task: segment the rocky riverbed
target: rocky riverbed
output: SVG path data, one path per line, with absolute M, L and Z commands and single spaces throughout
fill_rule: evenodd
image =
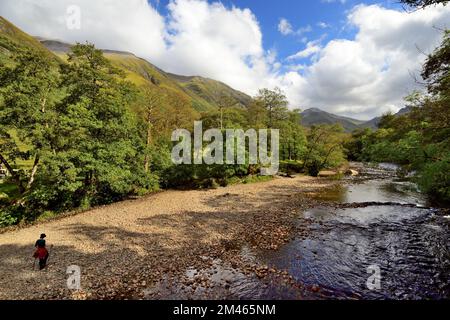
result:
M 211 297 L 222 298 L 253 297 L 254 290 L 248 290 L 248 296 L 236 286 L 236 279 L 253 278 L 255 288 L 265 284 L 267 274 L 274 280 L 295 283 L 285 270 L 270 269 L 242 254 L 243 247 L 253 250 L 275 250 L 290 240 L 294 234 L 296 217 L 306 209 L 320 202 L 306 197 L 337 182 L 300 176 L 293 178 L 277 178 L 268 182 L 245 185 L 237 185 L 215 190 L 191 191 L 169 191 L 132 201 L 127 201 L 95 209 L 88 212 L 10 232 L 0 234 L 0 299 L 146 299 L 160 298 L 169 299 L 179 297 L 194 298 Z M 52 245 L 48 268 L 41 272 L 33 270 L 33 261 L 31 257 L 35 240 L 42 231 L 48 235 L 48 246 Z M 67 266 L 76 265 L 81 268 L 81 290 L 74 291 L 67 288 Z M 206 277 L 208 270 L 217 275 L 214 279 Z M 217 285 L 224 291 L 208 290 Z M 185 290 L 178 289 L 185 284 Z
M 410 182 L 397 179 L 394 168 L 388 166 L 375 168 L 353 164 L 352 170 L 360 172 L 341 180 L 333 180 L 331 172 L 322 178 L 303 177 L 285 178 L 278 177 L 268 182 L 201 191 L 168 191 L 137 200 L 119 203 L 69 217 L 0 235 L 0 288 L 0 298 L 5 299 L 386 299 L 449 299 L 449 221 L 446 209 L 434 209 Z M 32 254 L 35 238 L 44 231 L 52 248 L 49 267 L 43 272 L 32 270 Z M 81 290 L 68 290 L 66 269 L 72 264 L 81 268 Z M 368 268 L 376 265 L 381 273 L 381 286 L 377 291 L 367 288 Z

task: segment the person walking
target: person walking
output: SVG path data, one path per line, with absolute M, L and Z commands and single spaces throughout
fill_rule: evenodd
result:
M 39 239 L 36 241 L 35 246 L 36 250 L 33 256 L 35 259 L 39 259 L 39 266 L 40 270 L 42 270 L 46 267 L 49 254 L 48 250 L 46 248 L 46 242 L 45 240 L 46 236 L 45 234 L 41 234 Z

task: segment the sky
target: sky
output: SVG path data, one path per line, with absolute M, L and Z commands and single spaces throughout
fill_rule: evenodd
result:
M 128 51 L 146 59 L 166 71 L 186 75 L 197 75 L 219 80 L 252 96 L 261 88 L 281 88 L 287 95 L 291 108 L 317 108 L 341 115 L 367 120 L 389 111 L 396 112 L 404 106 L 403 98 L 416 89 L 421 89 L 416 79 L 426 58 L 440 43 L 443 29 L 450 27 L 450 6 L 440 6 L 408 12 L 394 0 L 381 1 L 363 0 L 240 0 L 125 0 L 0 0 L 0 15 L 32 35 L 74 43 L 89 41 L 101 48 Z

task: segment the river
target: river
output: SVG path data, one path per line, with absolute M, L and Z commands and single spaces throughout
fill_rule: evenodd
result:
M 210 270 L 186 270 L 186 276 L 193 279 L 199 274 L 206 274 L 212 284 L 207 288 L 192 289 L 164 282 L 151 290 L 164 299 L 202 298 L 217 299 L 394 299 L 398 300 L 433 299 L 450 299 L 449 219 L 438 209 L 433 208 L 425 196 L 421 194 L 413 183 L 397 178 L 396 166 L 385 164 L 374 167 L 358 164 L 352 165 L 360 174 L 355 177 L 348 177 L 335 187 L 324 190 L 313 196 L 321 204 L 301 213 L 296 222 L 302 231 L 294 235 L 292 240 L 277 250 L 253 251 L 247 247 L 242 248 L 242 258 L 271 270 L 281 270 L 293 280 L 295 284 L 280 281 L 280 277 L 269 276 L 262 280 L 216 260 Z
M 427 208 L 428 202 L 425 196 L 419 193 L 415 185 L 397 178 L 395 167 L 384 165 L 377 168 L 359 166 L 360 176 L 348 180 L 332 189 L 326 190 L 318 195 L 319 198 L 343 204 L 342 208 L 321 207 L 312 209 L 303 213 L 298 222 L 309 227 L 306 236 L 297 237 L 278 251 L 259 253 L 258 258 L 265 262 L 270 266 L 288 270 L 294 278 L 319 292 L 306 292 L 306 296 L 310 298 L 408 299 L 435 299 L 450 298 L 449 283 L 450 262 L 449 257 L 449 219 L 438 214 L 438 210 Z M 370 290 L 367 285 L 367 281 L 376 267 L 380 269 L 380 284 L 378 289 Z

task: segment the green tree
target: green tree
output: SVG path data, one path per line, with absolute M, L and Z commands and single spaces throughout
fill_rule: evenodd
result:
M 322 169 L 329 167 L 335 167 L 345 162 L 344 146 L 345 138 L 344 130 L 341 125 L 334 125 L 330 126 L 326 125 L 318 125 L 310 128 L 307 134 L 307 148 L 303 158 L 303 166 L 311 176 L 317 176 Z
M 301 125 L 301 110 L 297 109 L 295 110 L 287 112 L 287 119 L 279 124 L 280 130 L 280 143 L 282 160 L 300 160 L 302 156 L 306 151 L 306 137 L 304 128 Z
M 0 122 L 1 126 L 0 138 L 2 142 L 0 149 L 0 160 L 10 172 L 22 194 L 31 188 L 40 164 L 42 153 L 55 150 L 56 136 L 54 130 L 55 118 L 55 105 L 60 95 L 58 88 L 59 80 L 58 65 L 47 57 L 30 49 L 21 49 L 17 55 L 13 57 L 14 62 L 13 66 L 2 66 L 0 74 Z M 25 173 L 21 175 L 13 170 L 14 164 L 18 159 L 26 160 L 32 157 L 34 158 L 32 169 L 24 168 Z M 16 144 L 15 137 L 9 133 L 16 132 L 17 138 L 29 145 L 29 152 L 19 152 Z
M 288 103 L 287 99 L 285 95 L 279 88 L 275 88 L 274 90 L 264 89 L 259 90 L 258 94 L 255 98 L 256 102 L 255 106 L 265 108 L 267 115 L 267 122 L 266 124 L 269 129 L 276 129 L 279 123 L 287 119 L 288 109 Z
M 142 164 L 144 160 L 145 141 L 140 133 L 137 116 L 129 109 L 137 95 L 137 88 L 124 80 L 124 74 L 114 67 L 103 55 L 102 51 L 89 44 L 77 44 L 69 54 L 68 64 L 64 66 L 63 81 L 67 95 L 57 107 L 59 114 L 56 130 L 59 137 L 57 153 L 48 155 L 45 165 L 46 172 L 41 177 L 41 186 L 51 186 L 54 194 L 68 196 L 67 202 L 74 201 L 76 205 L 88 206 L 92 203 L 103 203 L 133 192 L 140 187 L 151 188 L 151 177 L 145 174 Z M 40 196 L 40 192 L 44 192 L 49 188 L 45 187 L 37 191 L 35 195 Z M 64 202 L 59 198 L 57 202 Z

